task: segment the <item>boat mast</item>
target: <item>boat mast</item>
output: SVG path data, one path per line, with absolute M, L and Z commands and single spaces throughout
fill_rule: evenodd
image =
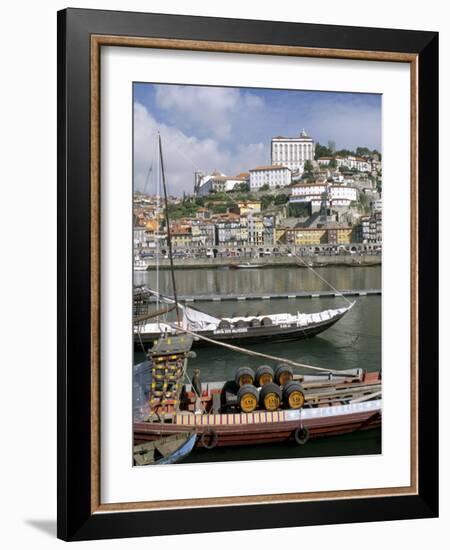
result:
M 167 233 L 167 239 L 169 254 L 170 265 L 173 294 L 175 303 L 176 311 L 177 323 L 179 327 L 181 327 L 179 307 L 177 295 L 174 268 L 172 249 L 171 235 L 169 219 L 167 187 L 166 182 L 164 166 L 163 159 L 161 139 L 160 133 L 158 131 L 158 139 L 160 162 L 164 195 L 165 209 L 165 217 Z

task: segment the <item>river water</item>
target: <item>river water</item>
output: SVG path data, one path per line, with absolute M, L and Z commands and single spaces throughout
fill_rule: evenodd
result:
M 340 290 L 381 289 L 381 267 L 343 267 L 317 268 L 315 273 L 310 269 L 293 267 L 231 270 L 211 269 L 184 269 L 175 271 L 177 290 L 180 295 L 241 293 L 284 293 L 289 292 L 331 290 L 324 280 Z M 248 346 L 261 352 L 313 365 L 336 369 L 344 369 L 362 367 L 368 371 L 381 370 L 381 295 L 348 298 L 356 301 L 355 306 L 343 319 L 322 334 L 311 339 L 279 343 L 266 343 Z M 381 429 L 311 441 L 306 445 L 285 444 L 210 450 L 196 449 L 185 462 L 240 460 L 364 454 L 376 454 L 381 452 Z M 322 298 L 310 298 L 209 302 L 195 302 L 195 307 L 215 316 L 252 315 L 267 313 L 298 312 L 313 312 L 347 305 L 345 298 Z M 243 365 L 255 367 L 265 361 L 220 348 L 208 347 L 196 349 L 197 358 L 189 360 L 188 374 L 191 375 L 194 368 L 200 368 L 202 380 L 218 381 L 234 378 L 236 368 Z M 156 288 L 155 271 L 135 272 L 135 284 L 146 284 Z M 171 294 L 170 271 L 159 271 L 159 287 L 161 292 Z M 144 359 L 143 353 L 135 352 L 135 363 Z

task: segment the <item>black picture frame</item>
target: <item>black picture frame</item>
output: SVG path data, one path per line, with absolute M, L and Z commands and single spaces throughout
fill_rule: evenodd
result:
M 438 513 L 438 163 L 438 33 L 430 32 L 184 16 L 77 9 L 66 9 L 58 13 L 58 471 L 58 537 L 65 540 L 80 540 L 267 528 L 436 517 Z M 418 100 L 417 104 L 418 152 L 418 343 L 418 384 L 418 491 L 416 495 L 246 505 L 244 514 L 241 506 L 209 507 L 162 510 L 93 513 L 91 499 L 93 479 L 91 455 L 91 362 L 92 352 L 91 327 L 91 185 L 91 118 L 91 35 L 128 36 L 291 46 L 359 51 L 398 52 L 418 55 Z

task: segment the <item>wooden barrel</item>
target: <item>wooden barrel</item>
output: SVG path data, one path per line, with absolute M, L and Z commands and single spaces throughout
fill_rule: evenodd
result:
M 261 321 L 257 318 L 255 318 L 250 321 L 250 326 L 253 327 L 260 327 L 261 325 Z
M 276 367 L 275 372 L 275 377 L 274 375 L 275 382 L 281 386 L 284 386 L 288 381 L 292 380 L 293 376 L 293 371 L 292 366 L 282 363 Z
M 276 411 L 280 407 L 282 395 L 282 391 L 278 385 L 273 383 L 267 383 L 261 388 L 260 393 L 259 400 L 261 408 L 263 408 L 268 411 Z
M 242 328 L 246 328 L 248 325 L 246 321 L 242 320 L 239 320 L 235 322 L 233 326 L 238 329 Z
M 261 321 L 262 326 L 272 326 L 273 324 L 273 320 L 268 317 L 264 317 Z
M 240 367 L 236 370 L 235 377 L 235 383 L 239 388 L 245 384 L 253 384 L 255 377 L 254 371 L 250 367 L 244 366 Z
M 286 408 L 295 409 L 301 409 L 303 406 L 305 401 L 305 397 L 303 388 L 299 382 L 291 380 L 287 382 L 283 389 L 283 403 Z
M 218 325 L 218 329 L 225 330 L 230 329 L 231 327 L 231 323 L 225 320 L 221 320 Z
M 258 402 L 258 391 L 253 384 L 246 384 L 239 388 L 237 395 L 237 401 L 242 412 L 247 413 L 253 412 L 257 408 Z
M 261 365 L 256 369 L 255 374 L 255 386 L 262 386 L 268 383 L 273 382 L 274 378 L 274 373 L 272 368 L 268 365 Z

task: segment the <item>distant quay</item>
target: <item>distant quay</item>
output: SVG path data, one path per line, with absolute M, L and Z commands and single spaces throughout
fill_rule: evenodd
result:
M 259 300 L 294 299 L 317 298 L 330 298 L 378 296 L 382 295 L 381 289 L 356 289 L 354 290 L 344 290 L 340 292 L 330 291 L 307 291 L 295 292 L 273 293 L 257 293 L 235 294 L 233 293 L 224 295 L 218 294 L 177 295 L 180 302 L 209 302 L 236 301 Z M 149 302 L 156 302 L 156 298 L 151 298 Z
M 335 256 L 324 255 L 306 256 L 300 259 L 295 257 L 289 257 L 253 258 L 255 259 L 241 258 L 220 257 L 214 258 L 192 258 L 174 259 L 174 269 L 231 268 L 248 263 L 252 265 L 257 265 L 262 268 L 267 267 L 297 267 L 301 268 L 316 267 L 340 266 L 357 267 L 367 267 L 381 265 L 382 261 L 382 255 L 339 255 Z M 159 269 L 170 269 L 170 259 L 161 259 L 159 262 Z M 150 260 L 148 270 L 156 269 L 156 265 L 155 260 Z

